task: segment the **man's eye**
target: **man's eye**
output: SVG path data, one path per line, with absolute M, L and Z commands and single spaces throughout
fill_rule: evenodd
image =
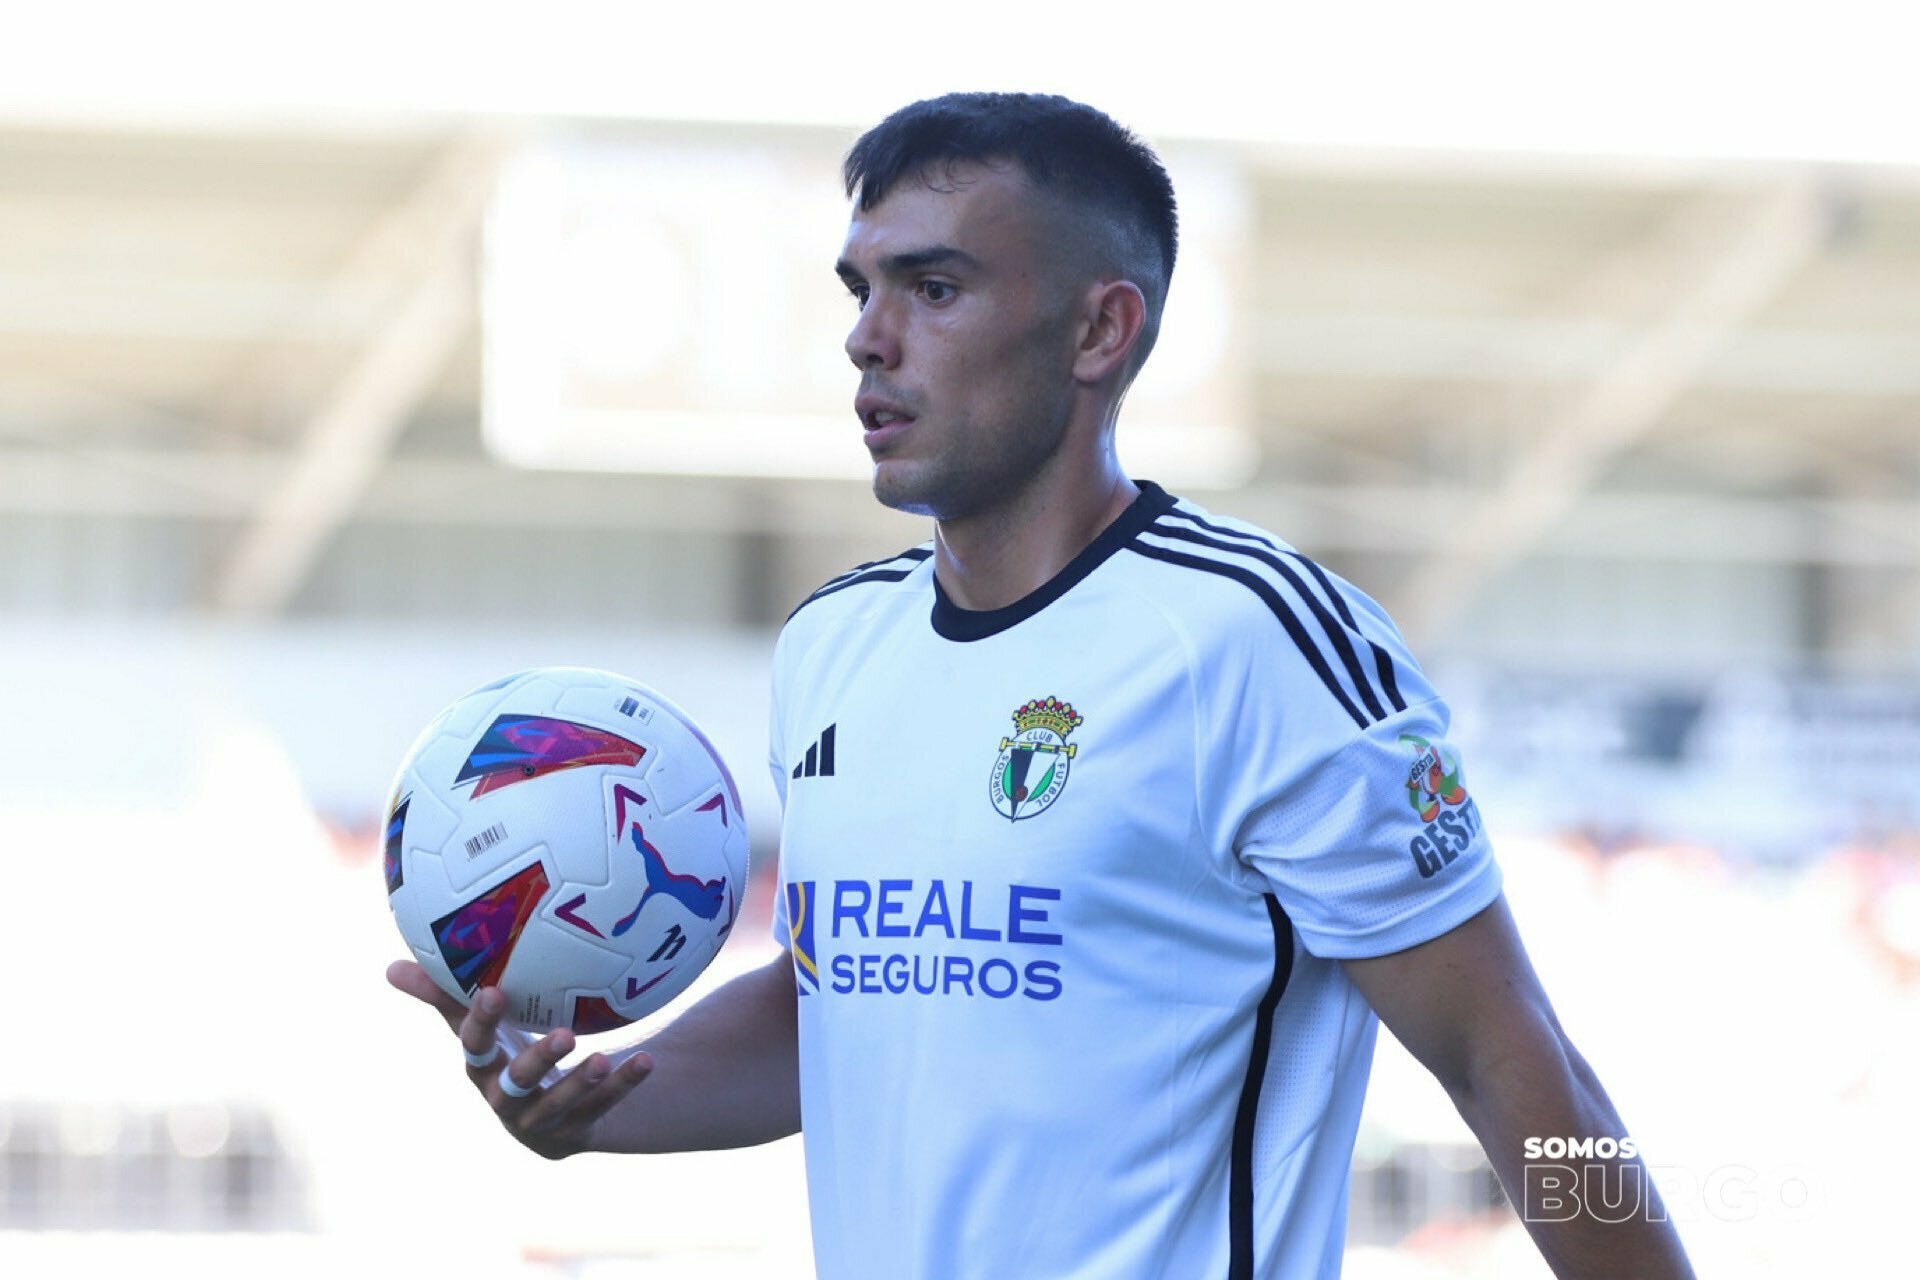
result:
M 864 284 L 848 285 L 849 292 L 860 309 L 864 309 L 870 295 L 870 289 Z
M 920 290 L 922 294 L 928 301 L 936 303 L 944 302 L 954 296 L 956 291 L 952 285 L 940 281 L 928 280 L 920 283 Z

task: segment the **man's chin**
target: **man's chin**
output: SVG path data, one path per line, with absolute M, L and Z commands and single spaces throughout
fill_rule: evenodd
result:
M 882 460 L 875 463 L 872 480 L 872 490 L 875 498 L 881 505 L 906 514 L 938 518 L 938 505 L 926 490 L 926 486 L 913 483 L 911 477 L 901 474 L 901 464 Z

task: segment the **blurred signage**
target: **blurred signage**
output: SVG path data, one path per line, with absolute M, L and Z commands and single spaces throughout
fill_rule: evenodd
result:
M 483 427 L 487 447 L 501 459 L 526 467 L 864 479 L 868 466 L 851 406 L 857 380 L 842 347 L 855 307 L 831 267 L 844 240 L 849 209 L 837 182 L 843 139 L 770 133 L 733 139 L 650 141 L 560 138 L 532 147 L 507 166 L 488 215 L 483 262 Z M 1248 202 L 1229 160 L 1204 152 L 1167 156 L 1183 199 L 1181 255 L 1159 344 L 1128 400 L 1119 438 L 1120 455 L 1134 473 L 1192 487 L 1230 487 L 1249 478 L 1258 460 L 1249 427 L 1252 388 L 1245 358 L 1244 287 L 1250 255 Z

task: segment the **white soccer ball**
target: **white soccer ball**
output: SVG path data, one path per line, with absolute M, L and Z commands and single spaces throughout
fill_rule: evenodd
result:
M 724 761 L 692 719 L 652 688 L 610 673 L 576 668 L 542 668 L 519 673 L 469 693 L 433 719 L 404 758 L 388 805 L 384 863 L 390 907 L 412 955 L 445 990 L 466 1004 L 483 985 L 502 988 L 509 1022 L 533 1030 L 567 1027 L 584 1034 L 613 1029 L 659 1010 L 692 983 L 720 950 L 737 917 L 749 874 L 749 843 L 737 790 Z

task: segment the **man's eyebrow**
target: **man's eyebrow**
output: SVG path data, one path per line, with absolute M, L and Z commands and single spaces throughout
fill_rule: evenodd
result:
M 883 256 L 877 264 L 881 275 L 901 275 L 934 267 L 949 266 L 977 269 L 980 265 L 979 261 L 966 251 L 951 246 L 938 245 L 920 249 L 908 250 Z M 842 280 L 850 282 L 864 279 L 864 273 L 843 257 L 835 265 L 836 272 Z

